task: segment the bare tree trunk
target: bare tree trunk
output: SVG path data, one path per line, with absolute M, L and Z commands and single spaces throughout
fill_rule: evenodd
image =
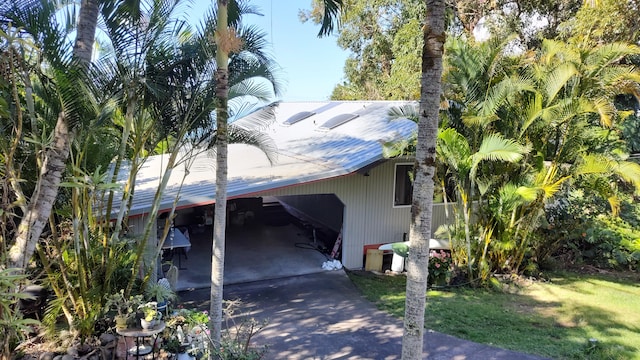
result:
M 227 0 L 218 0 L 216 32 L 216 43 L 217 47 L 216 60 L 217 68 L 215 78 L 217 103 L 216 116 L 217 125 L 216 134 L 216 196 L 212 253 L 211 285 L 210 300 L 210 321 L 211 337 L 215 350 L 219 348 L 221 337 L 223 316 L 222 311 L 224 267 L 227 193 L 227 150 L 228 90 L 228 48 L 224 41 L 228 38 L 228 25 Z M 210 351 L 209 360 L 215 359 L 215 351 Z
M 422 359 L 424 326 L 424 318 L 428 272 L 429 246 L 434 188 L 436 144 L 441 87 L 442 59 L 445 36 L 444 27 L 444 17 L 445 5 L 444 0 L 426 0 L 427 15 L 423 33 L 424 41 L 422 59 L 421 99 L 420 99 L 414 187 L 412 206 L 412 218 L 409 239 L 409 254 L 408 259 L 404 329 L 402 351 L 402 360 Z
M 72 137 L 67 121 L 66 114 L 63 112 L 58 115 L 52 146 L 46 149 L 44 157 L 36 187 L 27 207 L 27 211 L 23 216 L 18 228 L 15 241 L 9 251 L 9 262 L 12 267 L 26 268 L 34 252 L 37 243 L 44 229 L 56 199 L 59 187 L 69 154 Z M 83 0 L 81 5 L 78 24 L 76 41 L 74 47 L 74 56 L 86 69 L 89 65 L 94 41 L 99 9 L 99 0 Z

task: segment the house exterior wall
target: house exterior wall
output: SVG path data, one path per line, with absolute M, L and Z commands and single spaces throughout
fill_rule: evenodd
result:
M 348 268 L 363 268 L 363 245 L 402 241 L 404 233 L 408 231 L 410 220 L 410 207 L 394 207 L 393 203 L 395 163 L 407 162 L 407 160 L 388 160 L 368 171 L 369 176 L 354 174 L 338 178 L 279 189 L 259 194 L 266 196 L 300 195 L 317 194 L 335 194 L 345 206 L 343 228 L 343 248 L 342 263 Z
M 129 234 L 134 235 L 142 235 L 144 232 L 145 226 L 149 218 L 148 214 L 146 214 L 141 216 L 129 217 L 128 222 L 128 230 Z M 156 226 L 152 226 L 150 236 L 151 239 L 157 238 L 157 231 Z

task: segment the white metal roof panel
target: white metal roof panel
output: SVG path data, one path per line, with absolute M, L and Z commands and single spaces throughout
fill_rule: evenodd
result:
M 383 101 L 359 101 L 347 102 L 327 101 L 323 102 L 302 102 L 280 103 L 275 111 L 276 121 L 264 131 L 274 139 L 278 149 L 275 162 L 271 164 L 264 153 L 255 147 L 239 144 L 229 144 L 228 197 L 240 197 L 273 189 L 350 174 L 383 158 L 381 146 L 384 142 L 408 138 L 417 128 L 415 123 L 405 119 L 389 121 L 386 114 L 390 106 L 401 106 L 407 102 Z M 185 178 L 184 165 L 174 169 L 162 198 L 160 210 L 170 209 L 175 197 L 179 193 L 178 207 L 188 207 L 213 203 L 215 198 L 215 156 L 202 153 L 197 155 Z M 133 203 L 130 215 L 148 213 L 161 177 L 168 155 L 152 156 L 144 163 L 137 178 Z M 342 113 L 352 113 L 360 116 L 328 131 L 318 128 L 329 119 Z M 291 116 L 302 111 L 313 111 L 317 114 L 290 125 L 282 124 Z M 127 170 L 120 172 L 126 176 Z M 242 118 L 237 123 L 244 123 Z M 184 176 L 184 184 L 180 185 Z

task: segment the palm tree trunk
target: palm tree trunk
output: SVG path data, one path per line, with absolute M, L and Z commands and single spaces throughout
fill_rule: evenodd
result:
M 91 61 L 93 47 L 99 11 L 99 0 L 82 0 L 79 14 L 76 39 L 73 50 L 75 58 L 83 64 L 86 69 Z
M 228 97 L 228 56 L 229 50 L 225 44 L 225 39 L 228 39 L 228 0 L 218 0 L 216 32 L 216 43 L 217 47 L 216 60 L 217 68 L 215 76 L 217 104 L 216 115 L 217 126 L 216 133 L 216 195 L 212 252 L 211 288 L 210 297 L 210 320 L 211 338 L 214 348 L 218 349 L 221 341 L 222 323 L 223 316 L 222 311 L 225 245 L 226 215 L 227 189 L 227 134 L 228 111 L 227 107 Z M 209 359 L 214 360 L 216 351 L 210 351 Z
M 69 147 L 71 139 L 63 113 L 58 115 L 58 120 L 54 132 L 54 142 L 46 151 L 37 184 L 26 211 L 19 225 L 15 241 L 9 251 L 9 259 L 11 267 L 26 269 L 41 234 L 48 221 L 51 210 L 55 202 L 59 186 L 69 153 Z
M 402 360 L 422 359 L 424 326 L 424 318 L 428 272 L 429 246 L 434 188 L 434 180 L 436 173 L 436 144 L 441 87 L 442 59 L 445 36 L 444 27 L 444 15 L 445 7 L 444 0 L 426 0 L 427 15 L 423 33 L 424 42 L 422 57 L 421 98 L 420 100 L 414 187 L 412 206 L 412 218 L 409 237 L 410 245 L 407 268 L 407 278 L 404 329 L 402 349 Z
M 59 187 L 69 154 L 72 135 L 69 130 L 65 113 L 61 112 L 57 118 L 52 145 L 46 149 L 35 190 L 19 225 L 15 241 L 9 251 L 9 262 L 12 267 L 26 268 L 34 252 L 37 243 L 44 229 L 56 199 Z M 94 41 L 99 9 L 99 0 L 83 0 L 80 9 L 76 41 L 74 47 L 74 56 L 85 69 L 89 66 Z

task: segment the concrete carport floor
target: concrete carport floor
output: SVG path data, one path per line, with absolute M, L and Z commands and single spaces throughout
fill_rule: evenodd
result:
M 327 259 L 325 255 L 308 247 L 313 242 L 302 228 L 290 223 L 277 226 L 257 223 L 241 225 L 228 224 L 225 246 L 225 260 L 224 285 L 306 274 L 324 271 L 321 266 Z M 173 263 L 179 265 L 177 291 L 210 287 L 212 239 L 212 228 L 208 226 L 199 227 L 195 226 L 189 229 L 191 247 L 185 257 L 179 253 L 174 254 Z
M 224 299 L 240 299 L 242 306 L 235 311 L 258 320 L 268 319 L 267 326 L 251 340 L 253 346 L 268 346 L 268 351 L 264 359 L 401 359 L 402 321 L 378 310 L 359 293 L 343 270 L 224 286 Z M 539 360 L 543 358 L 470 342 L 428 330 L 424 335 L 425 344 L 424 359 L 487 360 Z M 183 306 L 209 309 L 209 288 L 179 293 Z

